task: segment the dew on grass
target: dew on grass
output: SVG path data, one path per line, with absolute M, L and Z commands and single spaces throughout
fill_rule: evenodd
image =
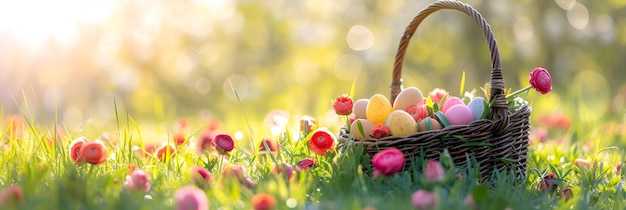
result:
M 146 200 L 152 200 L 152 196 L 150 195 L 145 195 L 144 198 Z
M 294 208 L 296 207 L 298 202 L 297 201 L 297 200 L 293 198 L 289 198 L 286 202 L 286 205 L 290 208 Z
M 140 149 L 140 147 L 136 145 L 135 145 L 130 149 L 133 151 L 139 151 Z

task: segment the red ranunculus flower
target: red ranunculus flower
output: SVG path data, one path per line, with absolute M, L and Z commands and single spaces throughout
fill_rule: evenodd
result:
M 274 153 L 279 151 L 280 147 L 279 143 L 272 137 L 265 137 L 259 144 L 259 154 L 265 154 L 269 152 L 270 152 Z M 269 150 L 268 152 L 264 144 L 267 144 Z
M 302 171 L 302 170 L 306 170 L 313 167 L 317 165 L 317 161 L 315 159 L 311 158 L 306 158 L 302 160 L 300 160 L 297 164 L 297 168 Z
M 401 171 L 404 165 L 405 161 L 404 155 L 399 149 L 395 148 L 390 148 L 379 152 L 375 154 L 372 160 L 372 164 L 375 169 L 373 173 L 374 177 L 375 178 L 381 175 L 389 176 Z
M 261 193 L 254 196 L 253 195 L 252 201 L 253 209 L 256 210 L 267 210 L 274 209 L 276 204 L 276 201 L 274 197 L 268 194 L 265 194 Z
M 91 164 L 98 165 L 104 163 L 107 157 L 107 153 L 106 148 L 102 143 L 98 141 L 93 141 L 95 142 L 90 142 L 84 143 L 80 149 L 80 153 L 79 160 L 81 161 L 85 161 Z
M 542 180 L 538 185 L 537 189 L 540 191 L 546 190 L 553 191 L 557 189 L 558 187 L 557 183 L 558 179 L 554 174 L 551 173 L 546 175 L 542 178 Z
M 69 149 L 70 159 L 75 163 L 80 163 L 79 156 L 80 158 L 80 150 L 83 145 L 84 144 L 88 142 L 88 140 L 84 137 L 79 137 L 71 142 Z
M 186 139 L 184 134 L 179 132 L 180 133 L 177 133 L 173 135 L 173 139 L 176 145 L 180 146 L 181 145 L 185 143 L 186 143 Z
M 164 144 L 162 145 L 156 149 L 155 154 L 155 155 L 159 160 L 164 161 L 167 159 L 172 157 L 175 151 L 174 147 L 170 144 Z
M 547 70 L 545 68 L 537 67 L 530 73 L 530 79 L 529 81 L 533 88 L 542 94 L 545 94 L 551 92 L 552 88 L 552 84 L 551 77 Z
M 353 106 L 353 102 L 352 98 L 348 95 L 347 94 L 343 94 L 336 99 L 333 105 L 333 107 L 335 111 L 338 115 L 350 115 L 352 112 Z
M 232 137 L 230 135 L 226 134 L 217 134 L 213 139 L 213 144 L 220 153 L 224 154 L 229 152 L 233 150 L 235 145 L 234 146 L 234 141 Z
M 382 124 L 377 124 L 373 127 L 372 128 L 372 137 L 376 139 L 378 139 L 389 135 L 390 133 L 390 128 Z
M 334 135 L 326 129 L 322 128 L 323 129 L 318 129 L 314 131 L 314 132 L 309 140 L 309 148 L 314 152 L 319 155 L 326 155 L 327 152 L 333 150 L 336 139 Z

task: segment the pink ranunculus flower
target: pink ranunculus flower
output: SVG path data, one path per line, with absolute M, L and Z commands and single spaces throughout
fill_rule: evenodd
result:
M 436 207 L 437 203 L 437 197 L 434 193 L 422 190 L 417 190 L 419 191 L 414 192 L 412 196 L 412 202 L 413 206 L 417 209 L 433 209 Z
M 390 130 L 389 127 L 388 127 L 383 124 L 376 124 L 372 129 L 371 134 L 372 132 L 372 137 L 376 139 L 379 139 L 389 135 L 390 134 Z
M 0 207 L 7 207 L 15 205 L 19 205 L 23 203 L 24 201 L 22 189 L 19 185 L 13 185 L 8 187 L 1 190 L 0 191 Z
M 372 164 L 375 169 L 373 173 L 374 179 L 381 175 L 385 175 L 387 176 L 392 175 L 401 171 L 404 165 L 405 161 L 404 155 L 399 149 L 395 148 L 390 148 L 379 152 L 375 154 L 372 160 Z
M 573 197 L 573 195 L 572 188 L 570 187 L 566 187 L 562 189 L 559 193 L 559 198 L 561 199 L 565 199 L 563 200 L 567 201 Z
M 223 154 L 225 154 L 233 150 L 234 148 L 235 147 L 233 138 L 230 135 L 226 134 L 217 134 L 213 139 L 213 144 L 218 151 L 219 152 Z
M 591 163 L 587 160 L 578 158 L 578 159 L 575 160 L 573 164 L 578 167 L 580 168 L 584 168 L 588 169 L 591 168 Z
M 126 176 L 126 180 L 124 184 L 124 188 L 128 190 L 135 191 L 149 191 L 151 187 L 148 174 L 144 171 L 140 169 L 138 169 L 133 171 L 131 175 Z
M 293 167 L 290 164 L 284 163 L 277 165 L 273 168 L 271 172 L 277 174 L 281 175 L 283 176 L 285 180 L 290 180 L 294 175 L 294 171 Z
M 222 176 L 226 178 L 233 179 L 237 180 L 240 184 L 244 185 L 250 189 L 254 188 L 254 184 L 250 178 L 246 175 L 245 168 L 242 166 L 232 166 L 225 168 L 222 173 Z
M 530 73 L 530 77 L 529 81 L 533 88 L 542 94 L 546 94 L 552 91 L 552 82 L 551 77 L 547 70 L 541 67 L 537 67 L 533 69 L 534 70 Z
M 435 88 L 434 90 L 429 93 L 430 99 L 431 97 L 432 102 L 437 103 L 441 102 L 441 101 L 445 96 L 449 94 L 445 89 Z
M 429 160 L 426 165 L 426 167 L 424 171 L 426 179 L 429 182 L 440 182 L 444 180 L 445 176 L 445 171 L 440 163 L 436 160 Z
M 297 168 L 302 171 L 309 169 L 317 165 L 317 161 L 315 159 L 311 158 L 304 158 L 306 159 L 300 160 L 297 164 Z
M 473 196 L 471 193 L 465 196 L 467 197 L 464 199 L 464 203 L 465 207 L 473 209 L 476 209 L 477 207 L 477 206 L 474 199 L 473 200 Z
M 556 183 L 558 180 L 558 178 L 553 174 L 552 173 L 545 175 L 542 179 L 542 181 L 538 184 L 537 189 L 540 191 L 554 191 L 558 188 L 558 184 Z
M 194 166 L 191 170 L 190 177 L 193 183 L 202 188 L 210 188 L 212 180 L 214 179 L 212 174 L 206 169 L 198 166 Z
M 352 113 L 354 102 L 353 104 L 353 100 L 348 94 L 344 94 L 338 97 L 337 97 L 333 105 L 334 111 L 335 109 L 336 114 L 341 115 L 349 115 Z
M 311 132 L 316 125 L 316 121 L 313 117 L 309 116 L 303 116 L 299 118 L 300 132 L 307 134 Z
M 209 210 L 209 204 L 208 199 L 205 192 L 202 190 L 190 185 L 186 185 L 176 190 L 174 194 L 174 198 L 176 201 L 176 210 Z
M 404 110 L 411 115 L 416 122 L 418 122 L 427 117 L 428 117 L 428 112 L 427 108 L 425 104 L 414 104 L 409 106 Z

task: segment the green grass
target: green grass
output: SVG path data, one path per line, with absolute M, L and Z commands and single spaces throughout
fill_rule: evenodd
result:
M 478 184 L 476 164 L 457 166 L 451 165 L 444 154 L 442 161 L 447 170 L 445 182 L 438 184 L 430 184 L 425 180 L 422 170 L 425 160 L 418 158 L 413 166 L 401 173 L 388 177 L 373 179 L 362 171 L 363 167 L 369 167 L 369 157 L 363 155 L 363 147 L 349 147 L 343 152 L 338 151 L 329 153 L 325 156 L 318 156 L 309 150 L 304 138 L 293 138 L 290 131 L 298 128 L 297 122 L 286 125 L 286 131 L 276 137 L 282 146 L 278 153 L 259 154 L 254 148 L 261 138 L 252 134 L 266 128 L 246 126 L 238 129 L 243 130 L 249 129 L 248 134 L 236 142 L 236 146 L 223 163 L 216 155 L 208 153 L 199 154 L 194 147 L 205 125 L 201 120 L 190 120 L 186 134 L 187 144 L 177 147 L 173 157 L 163 162 L 152 157 L 143 157 L 138 153 L 150 143 L 171 141 L 173 129 L 152 128 L 143 125 L 129 114 L 117 114 L 112 129 L 104 129 L 108 136 L 105 142 L 110 156 L 105 163 L 98 166 L 87 164 L 77 165 L 70 161 L 68 150 L 69 142 L 80 136 L 86 136 L 92 141 L 103 134 L 103 130 L 94 128 L 73 132 L 66 128 L 59 131 L 51 123 L 37 120 L 29 113 L 23 113 L 22 120 L 17 125 L 23 127 L 23 136 L 18 135 L 10 124 L 6 123 L 0 134 L 4 137 L 0 152 L 0 188 L 16 185 L 22 186 L 24 202 L 20 205 L 2 207 L 2 209 L 174 209 L 176 204 L 173 196 L 175 189 L 192 183 L 189 177 L 191 167 L 196 166 L 207 168 L 215 177 L 211 189 L 205 189 L 211 209 L 253 209 L 251 199 L 255 194 L 266 193 L 275 197 L 278 209 L 362 209 L 369 206 L 378 209 L 412 209 L 411 196 L 416 190 L 423 189 L 436 193 L 438 197 L 437 209 L 461 209 L 468 208 L 464 203 L 466 196 L 471 193 L 480 209 L 623 209 L 626 205 L 626 192 L 623 187 L 622 171 L 616 171 L 616 164 L 623 162 L 624 152 L 622 148 L 625 138 L 623 132 L 606 132 L 604 128 L 616 124 L 609 120 L 594 127 L 572 126 L 568 128 L 551 128 L 545 141 L 541 143 L 534 139 L 529 151 L 527 178 L 517 182 L 514 176 L 505 172 L 496 175 L 490 183 Z M 123 186 L 130 164 L 135 164 L 149 174 L 152 187 L 148 192 L 127 191 Z M 319 164 L 311 170 L 297 172 L 294 178 L 288 180 L 270 171 L 276 163 L 288 163 L 295 166 L 298 161 L 307 157 L 315 158 Z M 547 173 L 554 173 L 561 179 L 560 188 L 572 187 L 574 197 L 568 200 L 560 199 L 557 193 L 537 191 L 540 177 Z M 230 165 L 245 166 L 247 174 L 254 182 L 254 188 L 250 189 L 221 176 L 222 169 Z M 591 163 L 589 168 L 573 165 L 577 159 L 585 159 Z M 463 179 L 456 179 L 457 173 L 463 174 Z M 172 121 L 160 123 L 171 125 L 176 123 Z

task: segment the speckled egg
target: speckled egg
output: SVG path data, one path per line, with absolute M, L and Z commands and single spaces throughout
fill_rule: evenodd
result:
M 375 95 L 371 97 L 368 104 L 367 103 L 366 114 L 366 119 L 376 124 L 383 124 L 391 112 L 393 111 L 392 106 L 390 102 L 384 95 L 380 94 L 375 94 Z
M 417 88 L 413 87 L 409 87 L 401 91 L 396 98 L 396 99 L 393 104 L 393 109 L 396 110 L 404 110 L 409 106 L 415 104 L 422 104 L 424 100 L 424 98 L 422 92 Z
M 466 125 L 472 122 L 473 120 L 473 115 L 471 110 L 466 106 L 462 104 L 458 104 L 449 108 L 444 114 L 451 126 L 452 125 Z
M 464 103 L 460 98 L 456 97 L 449 97 L 445 102 L 441 110 L 444 114 L 446 113 L 448 109 L 455 105 L 462 104 L 464 105 Z
M 365 119 L 367 118 L 366 113 L 367 106 L 369 102 L 369 99 L 360 99 L 356 101 L 353 106 L 353 112 L 357 117 L 361 119 Z
M 350 129 L 351 134 L 356 138 L 361 139 L 367 138 L 371 138 L 372 130 L 375 124 L 365 119 L 357 119 L 351 124 Z M 363 134 L 359 129 L 358 124 L 360 121 L 360 125 L 361 123 Z
M 471 111 L 473 115 L 473 120 L 480 120 L 485 110 L 485 103 L 486 103 L 485 99 L 481 97 L 479 97 L 472 99 L 467 105 L 468 107 Z
M 402 110 L 394 110 L 389 116 L 388 122 L 391 135 L 394 136 L 405 136 L 417 132 L 417 128 L 416 123 L 412 116 L 406 112 Z
M 442 125 L 436 120 L 434 118 L 428 117 L 420 121 L 418 125 L 418 132 L 428 131 L 433 130 L 438 130 L 442 129 Z

